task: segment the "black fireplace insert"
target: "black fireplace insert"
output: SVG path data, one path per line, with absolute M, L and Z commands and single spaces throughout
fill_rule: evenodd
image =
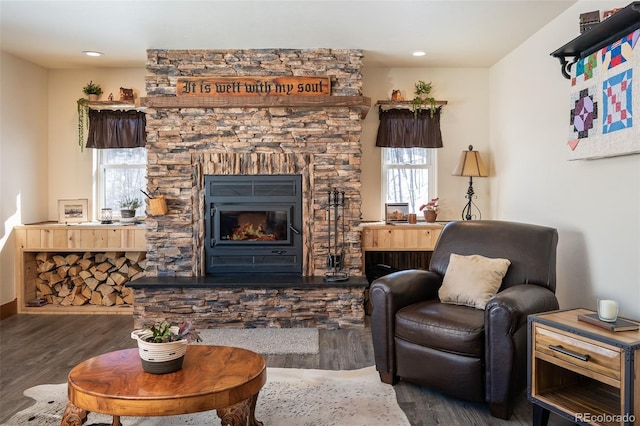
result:
M 205 247 L 206 259 L 205 265 L 207 274 L 277 273 L 302 273 L 302 202 L 301 191 L 302 179 L 301 175 L 205 175 L 205 205 L 207 210 L 205 215 L 206 241 Z

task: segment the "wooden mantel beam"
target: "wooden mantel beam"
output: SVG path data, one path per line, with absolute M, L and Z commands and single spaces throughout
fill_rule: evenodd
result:
M 297 96 L 293 97 L 279 96 L 244 96 L 240 97 L 232 96 L 218 97 L 196 96 L 189 97 L 161 96 L 159 97 L 141 97 L 141 106 L 151 108 L 258 108 L 281 107 L 308 107 L 312 108 L 345 107 L 359 108 L 361 112 L 361 119 L 365 118 L 371 106 L 371 98 L 362 96 Z

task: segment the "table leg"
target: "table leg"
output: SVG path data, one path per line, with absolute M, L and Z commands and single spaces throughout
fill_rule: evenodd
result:
M 221 426 L 263 426 L 263 423 L 259 421 L 255 418 L 255 410 L 258 394 L 256 394 L 245 400 L 230 406 L 222 408 L 216 410 L 218 416 L 221 420 Z
M 533 404 L 533 426 L 547 426 L 550 414 L 550 411 L 536 404 Z
M 250 398 L 248 398 L 252 401 L 250 401 L 248 424 L 250 426 L 263 426 L 263 423 L 259 421 L 255 418 L 255 411 L 258 395 L 258 393 Z
M 66 407 L 64 412 L 62 418 L 60 425 L 63 426 L 81 426 L 87 420 L 87 416 L 88 412 L 82 409 L 77 407 L 70 402 L 69 402 Z

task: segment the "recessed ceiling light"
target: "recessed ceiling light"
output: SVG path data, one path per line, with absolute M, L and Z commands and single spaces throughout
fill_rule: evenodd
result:
M 104 53 L 96 51 L 83 51 L 82 54 L 88 56 L 95 57 L 104 56 Z
M 412 55 L 418 57 L 425 56 L 426 54 L 426 52 L 422 51 L 416 51 L 412 52 Z

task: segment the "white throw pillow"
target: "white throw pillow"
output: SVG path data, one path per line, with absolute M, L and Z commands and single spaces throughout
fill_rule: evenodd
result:
M 441 302 L 469 306 L 479 309 L 484 309 L 488 301 L 498 290 L 510 264 L 510 260 L 498 258 L 490 258 L 479 255 L 464 256 L 452 253 L 444 279 L 438 293 Z

